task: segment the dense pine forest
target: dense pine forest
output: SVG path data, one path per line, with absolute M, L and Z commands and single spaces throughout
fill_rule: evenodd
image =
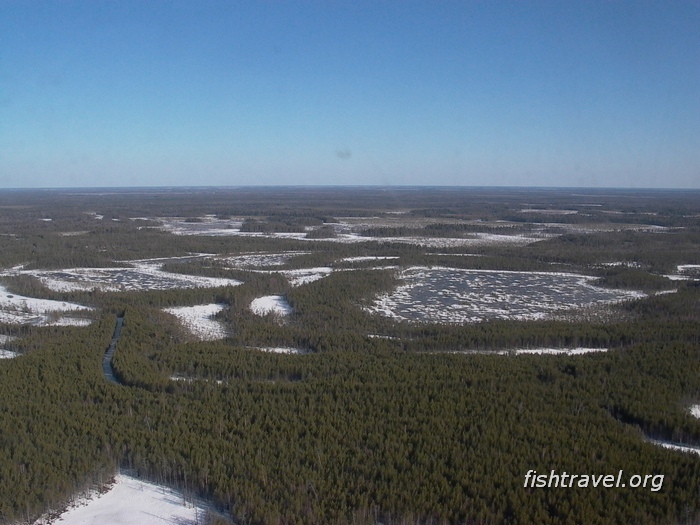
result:
M 0 285 L 11 295 L 83 305 L 82 326 L 56 322 L 12 321 L 10 307 L 0 301 L 0 347 L 15 356 L 0 361 L 0 524 L 28 523 L 63 508 L 76 494 L 105 483 L 121 469 L 206 500 L 221 513 L 211 521 L 241 524 L 523 524 L 594 523 L 700 524 L 700 455 L 660 447 L 656 441 L 700 448 L 700 421 L 689 410 L 700 402 L 700 193 L 688 191 L 407 188 L 176 188 L 172 189 L 0 191 Z M 499 275 L 576 275 L 597 289 L 637 295 L 531 317 L 510 318 L 504 313 L 472 322 L 418 321 L 378 311 L 377 298 L 403 291 L 409 268 L 438 268 L 456 272 L 481 271 Z M 524 485 L 527 471 L 587 474 L 664 475 L 661 490 L 638 487 L 538 488 Z M 208 339 L 196 335 L 165 309 L 210 304 L 221 305 L 212 319 L 225 335 Z M 112 364 L 117 383 L 106 380 L 102 359 L 113 337 L 117 315 L 125 318 Z M 255 312 L 250 305 L 257 297 L 282 297 L 291 313 Z M 597 349 L 586 354 L 518 355 L 518 349 Z M 187 277 L 210 286 L 158 286 L 153 281 Z M 147 265 L 144 280 L 132 286 L 128 272 Z M 18 316 L 31 309 L 28 302 L 16 308 Z M 95 278 L 115 279 L 101 288 Z

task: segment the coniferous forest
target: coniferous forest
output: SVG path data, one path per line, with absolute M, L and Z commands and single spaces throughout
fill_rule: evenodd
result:
M 691 409 L 700 403 L 700 193 L 690 191 L 497 189 L 481 188 L 291 188 L 0 191 L 0 294 L 82 305 L 65 323 L 61 311 L 33 312 L 31 303 L 0 302 L 0 348 L 13 357 L 0 360 L 0 524 L 28 523 L 62 508 L 76 495 L 124 470 L 207 501 L 219 512 L 211 522 L 248 524 L 611 524 L 700 524 L 700 455 L 659 446 L 661 442 L 700 450 L 700 422 Z M 663 475 L 663 487 L 526 487 L 529 470 L 586 475 Z M 555 308 L 569 298 L 556 290 L 546 314 L 510 314 L 538 307 L 530 276 L 548 280 L 571 275 L 585 283 L 572 294 L 582 307 Z M 218 304 L 209 321 L 222 331 L 215 337 L 199 337 L 169 309 Z M 498 307 L 482 308 L 483 318 L 453 322 L 446 313 L 471 308 L 489 296 Z M 459 305 L 446 306 L 436 276 L 448 275 L 461 292 Z M 255 311 L 251 304 L 262 297 L 280 298 L 288 310 Z M 107 378 L 104 356 L 115 334 L 117 317 L 123 322 Z M 593 290 L 623 299 L 585 303 L 583 296 Z M 413 305 L 400 310 L 392 303 L 412 293 Z M 504 280 L 507 293 L 491 288 L 488 279 Z M 525 283 L 535 299 L 520 298 Z M 436 281 L 416 283 L 422 272 Z

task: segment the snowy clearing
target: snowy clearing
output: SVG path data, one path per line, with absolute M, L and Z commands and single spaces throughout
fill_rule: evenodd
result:
M 555 209 L 533 209 L 529 208 L 527 209 L 521 209 L 519 213 L 534 213 L 554 215 L 566 215 L 577 214 L 578 212 L 577 210 Z
M 240 285 L 241 281 L 231 279 L 196 276 L 166 272 L 160 269 L 162 262 L 156 262 L 150 261 L 131 261 L 135 267 L 129 268 L 122 267 L 104 268 L 78 268 L 59 270 L 21 270 L 14 274 L 29 275 L 38 278 L 43 285 L 53 291 L 62 292 L 99 290 L 108 292 L 181 289 L 192 288 L 208 288 Z M 11 271 L 5 275 L 13 275 Z
M 13 336 L 0 334 L 0 344 L 4 344 L 13 340 L 17 339 L 17 337 Z
M 311 352 L 297 348 L 285 347 L 249 347 L 250 349 L 255 350 L 272 353 L 289 354 L 307 354 Z
M 397 256 L 356 256 L 354 257 L 346 257 L 339 260 L 339 262 L 359 262 L 381 260 L 395 260 L 400 258 Z
M 194 505 L 189 500 L 185 506 L 183 495 L 168 488 L 123 475 L 117 475 L 115 479 L 115 483 L 108 492 L 101 494 L 93 493 L 89 499 L 82 499 L 73 504 L 58 519 L 40 518 L 33 525 L 47 525 L 51 523 L 67 525 L 130 525 L 134 524 L 145 525 L 161 525 L 165 523 L 181 525 L 195 525 L 203 522 L 207 512 L 204 505 Z
M 333 270 L 329 267 L 318 267 L 314 268 L 290 270 L 281 271 L 280 273 L 284 274 L 290 283 L 294 287 L 313 282 L 323 278 L 331 274 Z
M 689 406 L 689 411 L 692 416 L 696 418 L 700 418 L 700 405 L 695 405 Z
M 307 232 L 279 233 L 244 232 L 240 231 L 244 218 L 220 219 L 210 216 L 205 216 L 194 219 L 189 219 L 165 217 L 151 219 L 160 223 L 163 230 L 176 235 L 231 236 L 239 236 L 273 238 L 281 238 L 317 242 L 355 243 L 366 242 L 411 244 L 435 248 L 461 246 L 508 245 L 523 245 L 539 241 L 552 236 L 547 234 L 537 234 L 533 236 L 519 235 L 502 235 L 487 233 L 476 233 L 467 238 L 419 237 L 383 237 L 363 236 L 360 232 L 368 227 L 383 225 L 386 221 L 376 223 L 377 217 L 337 219 L 342 222 L 327 224 L 335 230 L 336 237 L 315 239 L 307 237 Z M 396 224 L 389 221 L 388 224 Z
M 456 351 L 434 352 L 432 353 L 444 353 L 466 355 L 493 355 L 506 356 L 529 355 L 562 355 L 573 356 L 582 355 L 590 353 L 608 352 L 608 348 L 575 347 L 577 348 L 543 348 L 521 349 L 495 350 L 470 350 Z
M 202 341 L 210 341 L 227 338 L 228 333 L 224 325 L 212 317 L 227 307 L 225 304 L 213 304 L 166 308 L 164 311 L 173 315 L 195 336 Z
M 15 352 L 3 349 L 0 349 L 0 359 L 9 359 L 14 358 L 21 355 Z
M 89 319 L 66 317 L 62 315 L 66 312 L 88 311 L 93 309 L 79 304 L 43 299 L 33 298 L 10 293 L 4 286 L 0 285 L 0 322 L 12 324 L 31 324 L 37 326 L 65 326 L 69 325 L 84 326 L 90 323 Z
M 487 270 L 468 270 L 439 267 L 412 267 L 401 272 L 400 278 L 408 284 L 400 286 L 392 293 L 380 295 L 368 311 L 407 321 L 454 323 L 473 323 L 492 319 L 515 320 L 533 320 L 550 318 L 561 311 L 613 303 L 643 297 L 644 293 L 606 289 L 591 285 L 592 277 L 576 274 L 537 272 L 522 272 Z
M 257 315 L 262 316 L 272 313 L 282 316 L 288 315 L 292 313 L 292 308 L 284 297 L 279 295 L 272 295 L 270 296 L 265 296 L 254 299 L 251 303 L 250 306 L 251 311 Z
M 676 274 L 669 275 L 665 275 L 665 277 L 671 280 L 690 280 L 695 281 L 700 280 L 700 265 L 692 264 L 687 264 L 683 265 L 678 265 Z
M 700 455 L 700 447 L 689 446 L 673 443 L 662 441 L 654 440 L 650 440 L 651 443 L 661 446 L 668 449 L 679 451 L 687 453 L 692 453 Z
M 496 352 L 500 355 L 571 355 L 581 355 L 591 353 L 607 352 L 608 348 L 594 348 L 579 347 L 575 348 L 545 348 L 523 349 L 505 350 Z
M 293 251 L 288 252 L 274 253 L 264 253 L 260 252 L 245 254 L 234 256 L 216 257 L 216 259 L 225 263 L 228 268 L 235 269 L 246 269 L 275 266 L 281 266 L 285 264 L 290 260 L 295 257 L 311 253 L 312 252 Z

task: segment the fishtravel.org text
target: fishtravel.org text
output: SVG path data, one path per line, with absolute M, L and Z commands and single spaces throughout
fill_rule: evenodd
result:
M 647 488 L 654 493 L 663 487 L 664 475 L 658 474 L 635 475 L 628 476 L 621 470 L 616 474 L 602 474 L 598 475 L 582 474 L 570 474 L 566 472 L 558 473 L 554 470 L 547 474 L 539 474 L 534 470 L 529 470 L 525 475 L 524 488 L 586 488 L 591 487 L 596 488 L 600 487 L 607 488 Z

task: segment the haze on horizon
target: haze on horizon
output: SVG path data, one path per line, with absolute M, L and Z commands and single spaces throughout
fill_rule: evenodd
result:
M 700 4 L 696 1 L 487 2 L 345 1 L 334 2 L 120 1 L 10 1 L 0 3 L 0 188 L 289 185 L 424 185 L 679 188 L 700 188 Z

